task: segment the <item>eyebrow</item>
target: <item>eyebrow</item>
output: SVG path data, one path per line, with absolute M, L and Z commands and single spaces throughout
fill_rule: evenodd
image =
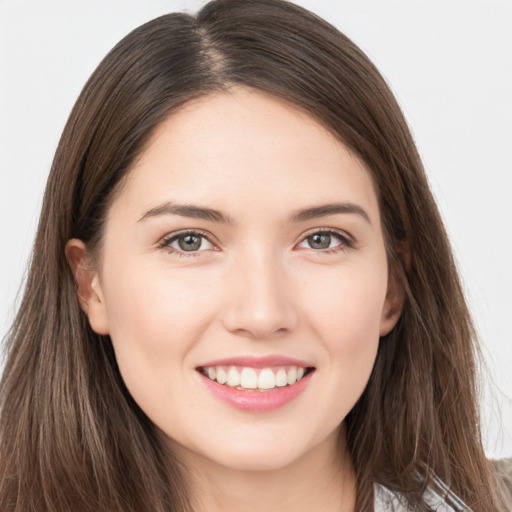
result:
M 291 222 L 296 223 L 303 222 L 309 220 L 323 217 L 336 214 L 355 214 L 360 216 L 371 225 L 371 221 L 369 215 L 364 209 L 357 205 L 352 203 L 335 203 L 331 204 L 321 205 L 305 209 L 298 210 L 291 215 L 290 220 Z
M 217 210 L 188 204 L 179 204 L 172 202 L 167 202 L 163 204 L 147 211 L 139 220 L 139 222 L 152 217 L 167 215 L 176 215 L 191 218 L 207 220 L 212 222 L 228 224 L 234 224 L 233 219 Z
M 167 202 L 149 210 L 139 219 L 139 222 L 154 217 L 168 215 L 177 215 L 190 218 L 206 220 L 213 222 L 233 225 L 234 221 L 231 217 L 217 210 L 189 204 L 179 204 L 172 202 Z M 370 224 L 372 224 L 370 218 L 366 211 L 358 205 L 351 203 L 334 203 L 330 204 L 321 205 L 295 211 L 289 218 L 289 222 L 294 223 L 298 223 L 335 214 L 357 214 Z

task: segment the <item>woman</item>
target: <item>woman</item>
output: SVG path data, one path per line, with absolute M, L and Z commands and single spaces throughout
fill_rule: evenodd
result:
M 287 505 L 295 510 L 505 510 L 481 446 L 475 392 L 476 342 L 444 230 L 404 117 L 380 75 L 359 49 L 337 30 L 301 8 L 278 0 L 219 0 L 206 5 L 195 17 L 173 13 L 144 25 L 124 38 L 97 68 L 76 103 L 60 141 L 48 183 L 24 299 L 10 336 L 9 355 L 1 387 L 0 506 L 1 511 L 273 510 Z

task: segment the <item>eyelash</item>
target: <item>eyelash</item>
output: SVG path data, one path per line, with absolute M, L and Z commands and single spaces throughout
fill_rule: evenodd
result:
M 189 235 L 195 236 L 206 239 L 209 243 L 213 244 L 210 240 L 208 234 L 199 230 L 187 230 L 165 236 L 161 241 L 158 246 L 161 249 L 166 249 L 170 253 L 177 256 L 182 257 L 195 257 L 200 256 L 202 251 L 184 251 L 171 247 L 171 243 L 177 240 L 181 237 Z
M 310 248 L 313 252 L 323 254 L 335 254 L 354 247 L 354 243 L 351 237 L 344 232 L 326 228 L 327 229 L 317 229 L 304 235 L 298 245 L 315 235 L 327 235 L 336 237 L 340 240 L 340 244 L 332 248 L 322 249 L 317 250 Z M 208 234 L 199 230 L 189 230 L 171 234 L 163 238 L 158 245 L 158 249 L 165 249 L 171 254 L 181 257 L 199 257 L 202 251 L 182 251 L 171 246 L 171 244 L 183 236 L 191 235 L 206 239 L 209 243 L 214 244 L 210 240 Z
M 350 249 L 354 247 L 354 242 L 352 238 L 347 234 L 341 231 L 336 230 L 327 228 L 325 229 L 317 229 L 311 232 L 305 234 L 299 243 L 303 243 L 305 241 L 309 238 L 315 235 L 327 235 L 332 236 L 337 238 L 341 242 L 336 246 L 331 248 L 316 250 L 312 248 L 308 248 L 315 252 L 323 255 L 328 254 L 334 254 Z

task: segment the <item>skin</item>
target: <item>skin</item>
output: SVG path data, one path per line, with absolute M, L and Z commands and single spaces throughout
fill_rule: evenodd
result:
M 95 332 L 111 335 L 119 367 L 128 390 L 190 472 L 190 494 L 197 510 L 277 511 L 289 506 L 296 510 L 353 510 L 355 495 L 354 471 L 344 447 L 343 420 L 363 391 L 373 366 L 380 338 L 393 328 L 400 314 L 402 294 L 389 272 L 377 198 L 368 170 L 350 151 L 315 120 L 286 103 L 241 87 L 192 102 L 158 126 L 150 143 L 131 170 L 107 217 L 100 261 L 90 262 L 83 242 L 71 239 L 66 252 L 77 279 L 81 303 Z M 196 368 L 208 361 L 235 356 L 278 354 L 307 361 L 316 368 L 306 389 L 296 399 L 273 412 L 256 413 L 238 410 L 218 400 L 206 389 Z M 165 214 L 143 215 L 169 202 L 196 205 L 221 211 L 230 223 Z M 351 203 L 365 213 L 334 213 L 310 220 L 290 221 L 296 210 L 332 203 Z M 175 253 L 161 243 L 181 230 L 200 230 L 205 236 L 198 251 L 184 252 L 176 239 L 171 243 Z M 311 246 L 311 234 L 333 230 L 327 250 Z

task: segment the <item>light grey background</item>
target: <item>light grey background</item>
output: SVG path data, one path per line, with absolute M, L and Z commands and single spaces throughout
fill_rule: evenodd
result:
M 512 0 L 303 0 L 298 2 L 333 23 L 363 48 L 385 76 L 400 101 L 411 126 L 449 232 L 495 386 L 487 387 L 483 418 L 488 456 L 512 456 L 512 67 Z M 203 1 L 153 0 L 0 0 L 0 338 L 4 335 L 13 317 L 17 294 L 28 259 L 48 170 L 65 120 L 86 79 L 109 49 L 133 28 L 154 17 L 175 10 L 196 11 Z

